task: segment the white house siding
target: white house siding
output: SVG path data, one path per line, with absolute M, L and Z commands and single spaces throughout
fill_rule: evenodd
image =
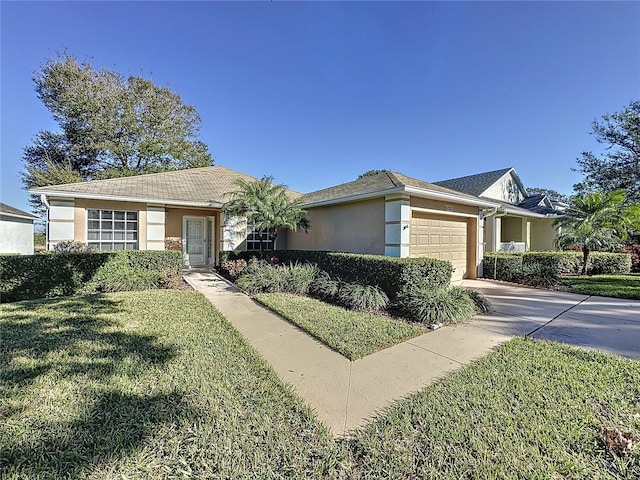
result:
M 60 241 L 71 241 L 75 240 L 74 234 L 75 234 L 74 222 L 75 214 L 75 208 L 74 201 L 50 200 L 50 205 L 48 213 L 47 232 L 47 249 L 50 250 Z
M 480 196 L 503 201 L 517 206 L 525 197 L 513 174 L 510 172 L 507 173 L 490 187 L 481 194 Z
M 147 230 L 146 247 L 147 250 L 165 250 L 165 208 L 162 206 L 147 206 L 146 215 L 146 232 Z
M 15 254 L 32 255 L 34 252 L 34 231 L 33 220 L 1 215 L 0 213 L 0 253 L 5 254 Z

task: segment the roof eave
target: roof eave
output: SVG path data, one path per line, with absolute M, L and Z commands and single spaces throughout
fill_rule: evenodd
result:
M 467 205 L 492 208 L 499 208 L 501 204 L 480 199 L 470 198 L 458 195 L 454 193 L 440 192 L 420 188 L 400 185 L 392 188 L 361 194 L 344 196 L 332 199 L 307 203 L 303 203 L 303 208 L 312 208 L 326 206 L 334 204 L 344 203 L 382 197 L 387 195 L 401 193 L 406 193 L 426 198 L 438 200 L 445 200 Z
M 438 200 L 445 200 L 467 205 L 482 207 L 495 208 L 501 207 L 501 204 L 477 198 L 477 199 L 459 195 L 454 193 L 440 192 L 414 187 L 407 186 L 405 189 L 406 192 L 412 194 L 426 198 Z
M 39 217 L 33 215 L 27 214 L 29 215 L 22 215 L 5 212 L 0 211 L 0 216 L 4 216 L 8 217 L 24 219 L 29 220 L 37 220 Z
M 370 199 L 396 193 L 403 192 L 404 188 L 401 186 L 382 190 L 352 195 L 348 195 L 341 197 L 313 202 L 307 203 L 302 203 L 302 208 L 312 208 L 326 206 L 334 204 L 345 203 Z
M 155 198 L 134 197 L 115 195 L 107 195 L 103 194 L 99 195 L 83 192 L 62 192 L 54 190 L 48 190 L 40 188 L 38 189 L 28 190 L 28 194 L 39 195 L 46 195 L 57 198 L 79 198 L 100 200 L 119 201 L 140 203 L 185 206 L 198 207 L 219 208 L 223 207 L 221 202 L 198 202 L 182 200 Z

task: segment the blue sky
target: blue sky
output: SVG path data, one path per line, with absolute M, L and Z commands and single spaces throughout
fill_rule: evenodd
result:
M 47 59 L 62 51 L 127 75 L 142 75 L 177 92 L 202 115 L 201 138 L 208 145 L 216 163 L 259 177 L 269 174 L 293 189 L 306 192 L 352 180 L 365 170 L 388 168 L 429 182 L 513 166 L 527 186 L 545 187 L 568 193 L 581 176 L 571 170 L 582 150 L 601 151 L 590 134 L 592 120 L 616 111 L 640 96 L 640 2 L 422 2 L 329 3 L 97 2 L 1 2 L 1 201 L 28 211 L 27 195 L 20 185 L 21 153 L 38 131 L 57 127 L 34 93 L 31 76 Z

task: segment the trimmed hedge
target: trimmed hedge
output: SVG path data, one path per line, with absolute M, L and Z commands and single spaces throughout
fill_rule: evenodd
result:
M 450 284 L 453 267 L 449 262 L 428 258 L 400 258 L 377 255 L 372 255 L 319 251 L 286 250 L 264 252 L 248 251 L 221 251 L 219 257 L 220 265 L 224 265 L 227 261 L 232 260 L 257 258 L 275 260 L 280 263 L 297 262 L 308 262 L 316 265 L 333 277 L 337 277 L 346 282 L 353 282 L 365 285 L 377 286 L 387 294 L 390 299 L 395 299 L 400 291 L 408 285 L 420 289 L 433 289 Z
M 54 253 L 50 252 L 28 256 L 0 255 L 0 302 L 8 302 L 38 298 L 126 290 L 134 290 L 169 286 L 179 280 L 182 269 L 182 254 L 178 251 L 110 251 L 108 252 Z
M 483 277 L 508 281 L 517 281 L 520 276 L 523 266 L 540 265 L 556 275 L 567 274 L 580 274 L 582 267 L 582 252 L 570 251 L 560 252 L 525 252 L 509 253 L 495 252 L 485 253 L 483 260 Z M 591 252 L 587 266 L 588 275 L 603 274 L 630 274 L 632 262 L 630 255 L 625 253 Z

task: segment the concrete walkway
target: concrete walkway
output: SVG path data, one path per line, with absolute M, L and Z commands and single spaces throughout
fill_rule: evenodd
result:
M 588 304 L 586 296 L 514 287 L 485 281 L 465 281 L 464 286 L 479 290 L 489 298 L 496 310 L 489 314 L 476 317 L 471 323 L 446 327 L 409 340 L 355 361 L 350 361 L 283 319 L 261 306 L 214 273 L 193 271 L 185 274 L 185 279 L 208 298 L 274 369 L 280 378 L 294 387 L 296 391 L 315 411 L 318 418 L 336 435 L 344 435 L 363 426 L 380 411 L 395 401 L 429 385 L 471 361 L 484 355 L 497 345 L 519 335 L 532 334 L 535 338 L 566 337 L 571 323 L 552 323 L 581 308 L 584 314 L 601 317 L 612 306 L 620 310 L 619 327 L 640 328 L 640 319 L 629 320 L 629 312 L 638 314 L 640 302 L 612 304 L 600 301 Z M 622 351 L 639 356 L 640 331 L 635 329 Z

